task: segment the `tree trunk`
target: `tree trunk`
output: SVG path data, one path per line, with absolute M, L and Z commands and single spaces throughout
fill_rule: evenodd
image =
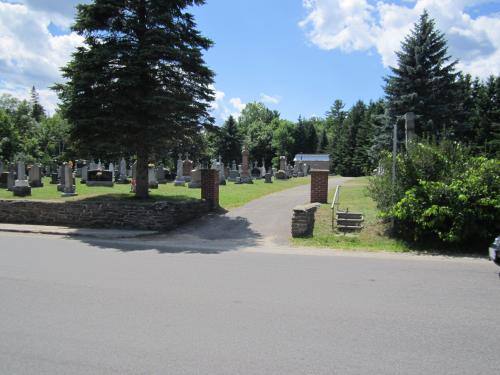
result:
M 137 171 L 136 180 L 136 198 L 143 199 L 147 199 L 149 196 L 149 192 L 148 169 L 148 159 L 147 152 L 141 151 L 137 155 L 137 168 L 136 173 Z

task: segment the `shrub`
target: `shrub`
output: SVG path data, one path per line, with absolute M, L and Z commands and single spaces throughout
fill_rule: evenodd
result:
M 387 219 L 394 218 L 396 235 L 413 241 L 434 240 L 454 244 L 467 244 L 472 242 L 481 246 L 490 241 L 500 233 L 500 161 L 483 158 L 471 158 L 467 150 L 459 144 L 445 141 L 438 145 L 424 142 L 410 144 L 406 153 L 398 155 L 396 163 L 397 180 L 394 189 L 392 185 L 391 165 L 393 161 L 388 153 L 381 163 L 383 174 L 370 178 L 369 193 L 376 202 L 382 217 Z
M 431 181 L 419 180 L 417 185 L 408 190 L 400 201 L 388 212 L 388 216 L 395 218 L 397 232 L 404 237 L 412 236 L 417 241 L 434 237 L 444 242 L 459 244 L 468 244 L 473 243 L 480 245 L 489 243 L 494 237 L 500 233 L 500 160 L 489 160 L 483 157 L 470 159 L 465 165 L 464 171 L 447 181 Z

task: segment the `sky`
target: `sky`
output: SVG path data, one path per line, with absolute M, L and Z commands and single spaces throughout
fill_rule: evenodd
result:
M 396 64 L 395 50 L 426 8 L 448 40 L 450 55 L 460 60 L 459 69 L 481 78 L 500 74 L 500 0 L 246 0 L 207 0 L 205 5 L 190 10 L 195 16 L 200 32 L 214 41 L 215 45 L 205 53 L 206 64 L 216 73 L 214 88 L 217 96 L 212 109 L 217 122 L 221 124 L 230 114 L 237 116 L 248 102 L 260 101 L 270 108 L 278 110 L 283 118 L 294 121 L 299 117 L 324 116 L 336 99 L 342 99 L 348 108 L 358 100 L 370 101 L 383 97 L 383 77 L 389 74 L 389 67 Z M 70 31 L 76 5 L 83 0 L 0 0 L 0 94 L 9 93 L 20 98 L 28 98 L 30 87 L 35 86 L 45 107 L 51 115 L 57 108 L 57 96 L 48 87 L 62 80 L 59 69 L 69 61 L 72 51 L 82 43 L 82 37 Z

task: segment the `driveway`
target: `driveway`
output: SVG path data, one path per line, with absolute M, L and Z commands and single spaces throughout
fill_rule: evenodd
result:
M 268 195 L 250 202 L 244 206 L 231 210 L 224 214 L 211 214 L 173 231 L 166 235 L 151 237 L 150 240 L 182 245 L 199 246 L 213 248 L 240 248 L 256 246 L 283 246 L 287 245 L 291 236 L 291 220 L 293 213 L 293 207 L 309 202 L 310 196 L 310 185 L 304 185 Z M 350 178 L 329 178 L 329 187 L 344 183 Z

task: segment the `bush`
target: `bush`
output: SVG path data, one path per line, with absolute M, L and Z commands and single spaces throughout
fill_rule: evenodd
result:
M 489 244 L 500 232 L 500 161 L 483 158 L 476 158 L 470 160 L 464 173 L 455 178 L 449 183 L 441 182 L 419 181 L 418 185 L 407 191 L 403 199 L 401 199 L 389 213 L 396 221 L 398 231 L 400 235 L 413 234 L 413 240 L 420 240 L 434 237 L 444 242 L 459 244 Z
M 391 173 L 385 173 L 381 176 L 373 177 L 370 183 L 370 191 L 382 212 L 384 218 L 393 218 L 395 222 L 395 232 L 398 236 L 412 241 L 435 240 L 447 243 L 464 245 L 473 243 L 479 246 L 485 245 L 500 233 L 500 161 L 482 158 L 469 158 L 466 150 L 459 145 L 447 142 L 438 146 L 427 144 L 415 144 L 410 147 L 406 155 L 399 155 L 397 161 L 397 183 L 392 201 Z M 385 161 L 385 170 L 390 171 L 390 156 Z

